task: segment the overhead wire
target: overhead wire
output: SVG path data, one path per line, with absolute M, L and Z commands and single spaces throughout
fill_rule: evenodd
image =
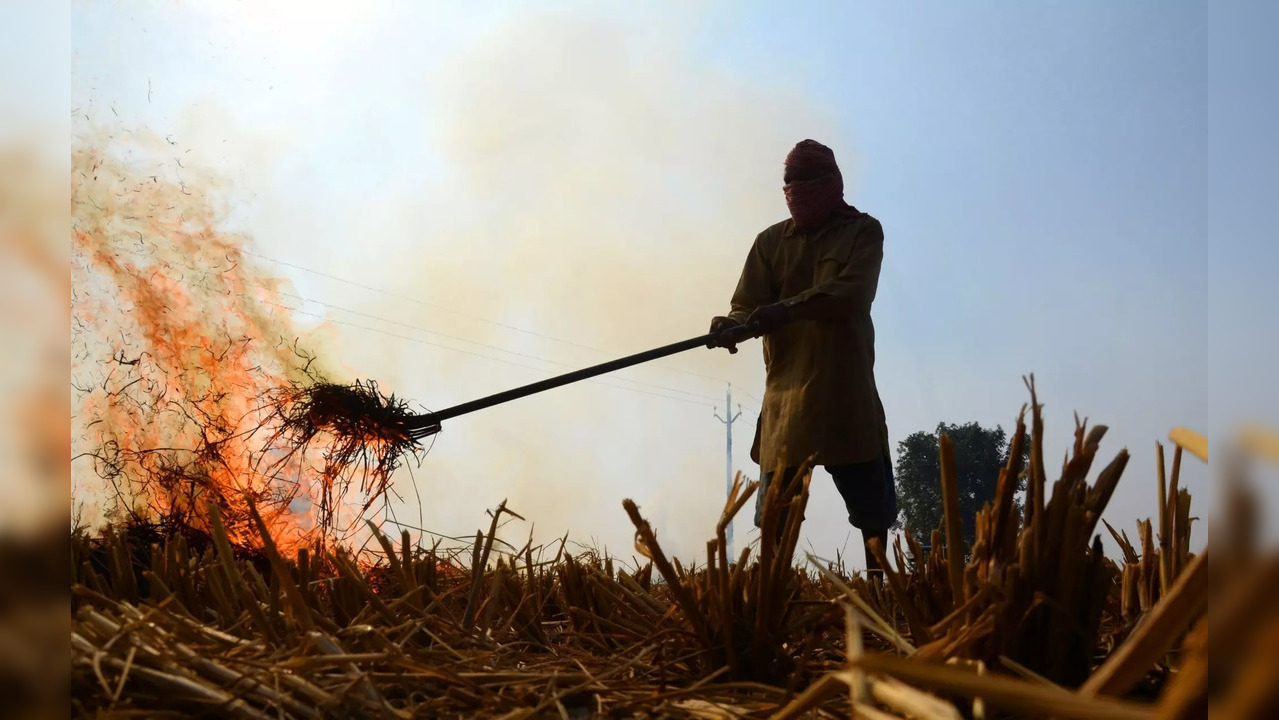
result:
M 274 263 L 380 294 L 428 307 L 475 321 L 485 323 L 559 343 L 606 355 L 612 355 L 613 353 L 593 346 L 556 337 L 540 332 L 460 311 L 431 302 L 313 269 L 294 263 L 274 258 L 247 250 L 240 250 L 243 254 Z M 725 382 L 723 378 L 715 377 L 663 364 L 653 364 L 652 367 L 658 368 L 716 382 Z
M 534 360 L 561 367 L 572 368 L 569 364 L 530 354 L 430 330 L 414 325 L 343 307 L 323 301 L 308 298 L 278 290 L 281 295 L 291 297 L 304 302 L 312 302 L 336 310 L 354 315 L 395 325 L 420 332 L 474 345 L 488 349 Z M 672 392 L 703 400 L 714 401 L 711 397 L 663 385 L 621 376 L 615 376 L 618 380 Z
M 738 387 L 737 390 L 747 397 L 753 400 L 762 406 L 763 402 L 762 398 L 750 392 L 745 390 Z
M 360 329 L 399 339 L 448 350 L 549 375 L 550 373 L 544 369 L 450 346 L 362 325 L 345 321 L 328 318 L 328 322 Z M 598 379 L 588 379 L 583 381 L 617 389 L 705 407 L 714 407 L 711 403 L 699 400 L 677 397 L 606 382 Z M 290 310 L 299 314 L 324 319 L 322 315 L 301 310 L 290 306 L 263 300 L 256 301 Z
M 430 330 L 411 324 L 339 306 L 325 301 L 308 298 L 289 292 L 263 287 L 277 294 L 293 298 L 303 302 L 310 302 L 332 309 L 437 336 L 562 367 L 574 367 L 564 363 L 533 355 Z M 357 328 L 434 347 L 446 349 L 523 368 L 546 373 L 545 369 L 506 360 L 488 355 L 362 325 L 358 323 L 331 318 L 299 308 L 239 294 L 240 297 L 292 311 L 302 315 L 328 321 L 334 324 Z M 685 396 L 690 399 L 673 397 L 657 392 L 642 390 L 599 380 L 591 380 L 597 384 L 628 390 L 642 394 L 711 407 L 716 398 L 672 387 L 621 376 L 614 376 L 617 381 L 639 385 Z M 213 288 L 185 279 L 176 280 L 211 292 L 229 292 L 223 289 Z M 210 272 L 184 263 L 165 260 L 170 265 L 175 264 L 195 272 Z M 148 253 L 122 250 L 127 253 L 141 257 L 151 257 Z
M 542 368 L 516 362 L 461 348 L 456 348 L 443 344 L 417 338 L 371 327 L 353 322 L 338 320 L 286 304 L 273 302 L 263 299 L 237 293 L 237 297 L 241 297 L 250 301 L 273 307 L 277 307 L 309 317 L 313 317 L 331 322 L 335 325 L 342 325 L 402 340 L 406 340 L 434 348 L 444 349 L 493 362 L 497 362 L 542 373 L 550 376 L 550 372 Z M 710 408 L 715 406 L 706 400 L 691 399 L 657 393 L 623 385 L 618 385 L 598 379 L 587 379 L 586 382 L 642 395 L 648 395 L 680 403 L 685 403 L 705 408 Z M 225 293 L 225 290 L 195 283 L 191 280 L 179 279 L 174 279 L 175 283 L 180 283 L 216 293 Z

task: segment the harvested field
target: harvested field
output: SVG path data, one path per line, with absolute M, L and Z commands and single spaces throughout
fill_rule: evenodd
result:
M 1251 554 L 1244 530 L 1218 542 L 1220 563 L 1190 552 L 1191 497 L 1178 481 L 1185 453 L 1206 461 L 1206 439 L 1175 429 L 1169 473 L 1160 457 L 1160 507 L 1132 538 L 1104 524 L 1100 517 L 1125 468 L 1126 451 L 1092 473 L 1104 427 L 1077 426 L 1072 454 L 1055 482 L 1046 480 L 1039 408 L 1032 401 L 1030 467 L 1006 466 L 997 498 L 981 512 L 969 558 L 948 551 L 958 534 L 953 524 L 936 529 L 928 557 L 913 543 L 878 549 L 895 560 L 886 578 L 870 580 L 812 557 L 802 568 L 793 565 L 809 478 L 799 477 L 794 498 L 775 488 L 766 503 L 761 545 L 727 558 L 724 526 L 753 499 L 755 486 L 738 483 L 695 568 L 666 556 L 641 507 L 624 502 L 644 564 L 633 568 L 594 553 L 571 554 L 565 546 L 509 548 L 496 540 L 499 521 L 515 514 L 502 503 L 468 548 L 424 547 L 372 527 L 378 551 L 356 553 L 337 542 L 282 555 L 250 500 L 257 545 L 233 545 L 213 505 L 206 532 L 131 524 L 97 536 L 73 535 L 72 711 L 79 717 L 559 717 L 1168 718 L 1219 717 L 1275 717 L 1279 695 L 1273 680 L 1279 667 L 1278 563 Z M 953 456 L 943 440 L 941 484 L 954 506 Z M 1013 512 L 1013 480 L 1025 471 L 1028 481 L 1024 517 Z M 1244 486 L 1227 478 L 1232 507 L 1247 508 Z M 1098 533 L 1112 534 L 1123 557 L 1105 558 Z M 1221 590 L 1221 602 L 1208 606 L 1209 588 Z M 1222 647 L 1230 647 L 1230 664 L 1217 662 Z

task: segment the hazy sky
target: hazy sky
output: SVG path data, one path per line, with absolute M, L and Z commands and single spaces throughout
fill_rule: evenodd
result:
M 1275 420 L 1275 231 L 1259 209 L 1273 194 L 1279 154 L 1264 134 L 1279 118 L 1262 76 L 1277 63 L 1262 19 L 1186 2 L 948 3 L 917 10 L 901 3 L 684 3 L 604 10 L 587 3 L 488 3 L 482 13 L 455 3 L 99 2 L 74 6 L 72 104 L 95 120 L 168 134 L 190 161 L 224 174 L 238 202 L 230 225 L 248 233 L 267 270 L 292 280 L 305 326 L 322 314 L 335 324 L 335 351 L 353 376 L 373 377 L 434 409 L 703 332 L 710 317 L 723 312 L 754 234 L 783 217 L 781 160 L 794 142 L 810 136 L 833 147 L 844 170 L 848 201 L 881 219 L 887 238 L 877 303 L 877 375 L 893 442 L 943 421 L 1012 425 L 1027 396 L 1020 376 L 1035 372 L 1045 410 L 1050 474 L 1054 476 L 1073 432 L 1073 412 L 1110 427 L 1096 469 L 1126 446 L 1133 455 L 1106 518 L 1126 530 L 1155 511 L 1154 443 L 1180 424 L 1223 438 L 1235 420 Z M 416 474 L 427 528 L 462 536 L 487 523 L 482 512 L 505 497 L 548 538 L 564 533 L 629 556 L 631 531 L 619 503 L 630 496 L 682 557 L 703 554 L 724 496 L 724 428 L 712 415 L 730 379 L 745 412 L 737 430 L 736 468 L 757 475 L 746 454 L 764 381 L 757 342 L 737 355 L 700 351 L 451 421 Z M 854 542 L 828 475 L 817 475 L 803 542 L 824 557 Z M 1187 457 L 1183 476 L 1206 520 L 1209 472 Z M 402 520 L 419 522 L 416 498 Z M 1274 6 L 1248 10 L 1276 20 Z

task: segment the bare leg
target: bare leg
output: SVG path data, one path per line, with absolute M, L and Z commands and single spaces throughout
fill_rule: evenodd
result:
M 850 524 L 861 529 L 868 579 L 874 577 L 883 578 L 884 571 L 868 544 L 875 539 L 886 556 L 888 548 L 888 528 L 896 517 L 896 495 L 889 464 L 882 457 L 874 461 L 827 467 L 848 511 Z
M 863 532 L 863 540 L 868 579 L 874 577 L 883 578 L 883 569 L 878 560 L 870 548 L 869 541 L 873 538 L 878 539 L 881 548 L 887 549 L 887 530 L 875 534 Z

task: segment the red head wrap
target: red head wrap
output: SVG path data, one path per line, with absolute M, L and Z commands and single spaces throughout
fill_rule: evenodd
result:
M 842 177 L 831 149 L 811 139 L 806 139 L 797 144 L 786 157 L 785 164 L 787 168 L 806 171 L 807 176 L 819 176 L 811 180 L 791 182 L 783 187 L 788 208 L 798 229 L 802 231 L 810 231 L 819 227 L 836 211 L 848 208 L 843 199 L 843 188 Z

